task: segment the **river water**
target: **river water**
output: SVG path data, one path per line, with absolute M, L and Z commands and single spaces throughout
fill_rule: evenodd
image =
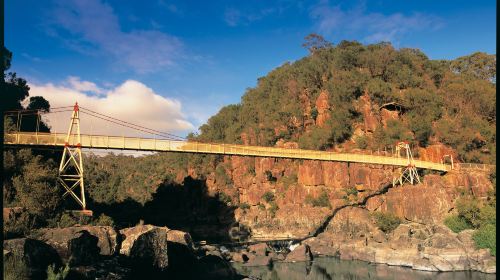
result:
M 305 279 L 310 280 L 357 280 L 366 279 L 401 280 L 439 279 L 440 280 L 491 280 L 496 279 L 496 275 L 477 272 L 429 272 L 413 270 L 408 268 L 378 264 L 372 264 L 361 261 L 346 261 L 333 257 L 319 257 L 310 262 L 283 263 L 277 262 L 273 264 L 272 268 L 264 266 L 252 267 L 245 267 L 238 263 L 233 263 L 233 265 L 240 274 L 250 276 L 254 279 L 271 280 L 301 280 Z

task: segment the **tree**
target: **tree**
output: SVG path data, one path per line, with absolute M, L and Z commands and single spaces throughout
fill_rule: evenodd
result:
M 451 69 L 453 72 L 473 76 L 480 79 L 487 80 L 491 82 L 496 83 L 496 55 L 490 55 L 486 53 L 482 52 L 476 52 L 471 55 L 465 56 L 460 57 L 451 62 Z
M 304 37 L 305 41 L 302 45 L 303 47 L 308 49 L 311 54 L 313 54 L 322 49 L 330 48 L 334 45 L 326 40 L 325 40 L 323 36 L 313 33 L 312 33 Z

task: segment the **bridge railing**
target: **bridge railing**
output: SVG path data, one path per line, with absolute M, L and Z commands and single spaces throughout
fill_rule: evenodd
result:
M 462 169 L 474 170 L 489 171 L 493 171 L 496 167 L 496 165 L 485 164 L 471 163 L 456 163 L 455 162 L 454 167 L 459 170 Z
M 67 144 L 72 145 L 80 145 L 84 148 L 107 149 L 139 150 L 146 151 L 166 151 L 198 153 L 232 155 L 253 156 L 285 158 L 352 162 L 372 164 L 399 166 L 406 166 L 408 163 L 406 158 L 368 154 L 354 153 L 345 153 L 321 151 L 288 148 L 266 147 L 233 144 L 205 143 L 190 141 L 182 141 L 147 138 L 122 137 L 118 136 L 94 135 L 81 135 L 81 143 L 74 137 L 70 138 Z M 67 134 L 57 133 L 48 133 L 20 132 L 18 133 L 10 133 L 5 135 L 5 143 L 10 144 L 56 146 L 65 146 Z M 421 168 L 445 171 L 451 170 L 451 166 L 446 164 L 419 160 L 414 160 L 415 167 Z

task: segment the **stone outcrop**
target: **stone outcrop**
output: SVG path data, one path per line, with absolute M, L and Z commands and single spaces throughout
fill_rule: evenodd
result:
M 329 114 L 330 108 L 328 94 L 326 91 L 321 91 L 321 92 L 317 99 L 315 103 L 318 114 L 316 117 L 316 125 L 320 127 L 324 126 L 326 121 L 330 118 L 330 112 Z
M 105 234 L 99 234 L 104 232 L 99 229 L 95 229 L 92 227 L 70 227 L 68 228 L 64 228 L 44 229 L 40 230 L 40 234 L 37 238 L 53 247 L 64 262 L 68 262 L 72 265 L 86 265 L 94 262 L 99 259 L 100 249 L 98 246 L 99 238 L 95 235 L 100 235 L 103 239 L 107 239 L 109 236 Z M 101 245 L 105 254 L 115 249 L 110 248 L 109 242 L 102 241 Z M 114 239 L 116 243 L 116 233 Z M 91 234 L 88 230 L 92 230 Z
M 406 266 L 417 270 L 440 271 L 475 270 L 488 273 L 496 273 L 496 259 L 485 249 L 476 249 L 472 237 L 472 231 L 466 231 L 456 234 L 443 225 L 428 222 L 428 224 L 414 223 L 405 223 L 400 225 L 393 231 L 387 234 L 383 233 L 375 225 L 367 209 L 348 207 L 339 211 L 329 224 L 327 231 L 316 238 L 304 241 L 311 247 L 311 252 L 316 255 L 340 256 L 341 259 L 348 260 L 356 259 L 376 263 L 382 263 L 390 265 Z
M 124 237 L 121 245 L 120 254 L 127 256 L 138 265 L 147 266 L 152 266 L 159 269 L 166 269 L 168 265 L 167 242 L 168 241 L 167 236 L 168 228 L 164 227 L 158 227 L 150 225 L 141 225 L 120 230 L 120 234 Z
M 284 262 L 292 262 L 311 261 L 313 258 L 313 256 L 310 249 L 309 245 L 305 244 L 300 244 L 289 253 L 288 254 L 285 259 Z
M 22 260 L 30 270 L 33 278 L 41 277 L 45 275 L 45 272 L 48 266 L 52 264 L 61 265 L 61 260 L 56 250 L 49 245 L 41 241 L 29 238 L 19 238 L 15 239 L 11 239 L 3 241 L 4 261 L 6 261 L 10 258 L 14 258 L 14 261 Z
M 97 237 L 97 246 L 99 249 L 98 254 L 106 256 L 111 256 L 117 253 L 118 247 L 119 246 L 117 233 L 111 226 L 73 226 L 75 227 L 59 228 L 49 228 L 38 230 L 37 238 L 59 248 L 63 247 L 67 248 L 67 243 L 77 232 L 86 231 L 91 235 Z

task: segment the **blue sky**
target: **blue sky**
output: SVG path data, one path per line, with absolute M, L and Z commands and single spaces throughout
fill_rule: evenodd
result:
M 163 0 L 141 1 L 66 0 L 46 1 L 17 0 L 5 2 L 5 43 L 14 55 L 11 69 L 29 81 L 33 94 L 45 95 L 54 106 L 76 98 L 88 104 L 141 123 L 155 125 L 159 128 L 184 133 L 194 130 L 225 105 L 239 102 L 246 88 L 255 86 L 257 79 L 287 61 L 294 61 L 308 54 L 301 46 L 304 37 L 310 33 L 319 33 L 334 44 L 344 39 L 370 43 L 389 40 L 394 46 L 419 48 L 432 59 L 451 59 L 478 51 L 496 54 L 496 1 L 381 1 L 287 1 L 179 1 Z M 131 99 L 122 105 L 131 107 L 117 110 L 113 101 L 118 94 Z M 159 104 L 155 110 L 146 108 L 155 97 Z M 165 123 L 173 120 L 179 124 L 171 127 Z M 140 110 L 148 110 L 150 115 L 143 115 Z

